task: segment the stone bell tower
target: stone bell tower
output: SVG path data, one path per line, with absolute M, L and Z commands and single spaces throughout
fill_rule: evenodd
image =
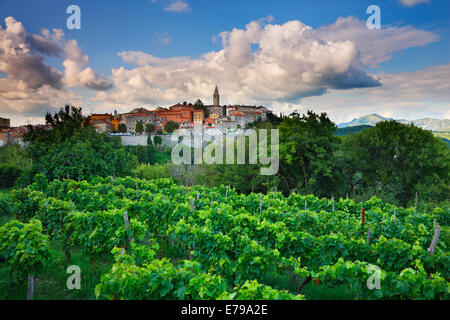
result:
M 220 101 L 220 97 L 219 92 L 217 87 L 216 85 L 213 97 L 213 104 L 215 107 L 219 107 L 220 106 L 219 99 Z

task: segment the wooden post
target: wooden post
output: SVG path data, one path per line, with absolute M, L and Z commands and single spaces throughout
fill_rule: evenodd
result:
M 417 204 L 418 196 L 418 192 L 416 192 L 415 202 L 415 206 L 414 210 L 415 214 L 414 217 L 416 217 L 417 211 Z
M 334 213 L 335 210 L 334 197 L 332 197 L 332 210 Z
M 194 200 L 193 199 L 189 199 L 190 205 L 190 212 L 192 213 L 194 210 Z
M 362 226 L 364 226 L 365 222 L 365 209 L 363 206 L 362 211 Z
M 34 294 L 34 286 L 35 284 L 34 275 L 30 273 L 28 273 L 28 283 L 27 296 L 27 300 L 33 300 Z
M 434 231 L 433 239 L 428 250 L 427 250 L 431 257 L 434 253 L 435 249 L 436 249 L 440 234 L 441 228 L 440 226 L 435 226 Z
M 129 235 L 129 219 L 127 213 L 128 212 L 123 212 L 123 217 L 126 229 L 127 234 L 129 239 L 130 247 L 132 244 L 132 239 Z
M 66 258 L 66 262 L 69 263 L 71 258 L 71 253 L 69 248 L 65 247 L 64 250 L 64 251 Z
M 368 246 L 370 242 L 370 238 L 371 232 L 370 234 L 371 230 L 370 232 L 370 227 L 368 227 L 368 233 L 366 243 L 367 247 Z
M 114 184 L 113 183 L 113 178 L 114 177 L 110 176 L 110 185 Z
M 307 200 L 305 200 L 305 210 L 307 210 Z

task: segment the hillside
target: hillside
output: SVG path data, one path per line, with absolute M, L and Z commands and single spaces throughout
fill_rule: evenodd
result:
M 344 136 L 346 135 L 358 133 L 364 130 L 373 127 L 370 125 L 358 125 L 356 126 L 351 126 L 343 128 L 338 128 L 334 133 L 335 135 L 340 136 Z
M 421 129 L 436 131 L 446 131 L 450 130 L 450 119 L 445 119 L 424 118 L 415 120 L 395 119 L 401 123 L 408 124 L 412 123 L 417 126 L 423 128 Z M 337 128 L 344 128 L 357 126 L 364 125 L 374 126 L 377 122 L 392 120 L 392 118 L 386 118 L 377 114 L 372 114 L 356 118 L 349 122 L 337 124 Z
M 337 124 L 338 128 L 342 128 L 355 126 L 364 125 L 374 126 L 377 123 L 382 121 L 391 120 L 388 118 L 386 118 L 376 114 L 372 114 L 364 116 L 357 118 L 356 118 L 351 121 L 350 122 Z
M 374 126 L 368 125 L 354 125 L 356 126 L 351 126 L 340 128 L 338 127 L 334 133 L 335 135 L 340 136 L 344 136 L 358 133 L 366 129 L 373 127 Z M 433 131 L 433 135 L 440 138 L 450 146 L 450 131 Z
M 413 123 L 417 126 L 423 128 L 421 129 L 436 131 L 449 131 L 450 129 L 450 119 L 445 119 L 441 120 L 432 118 L 425 118 L 421 119 L 409 121 L 407 120 L 399 120 L 399 122 L 404 123 Z

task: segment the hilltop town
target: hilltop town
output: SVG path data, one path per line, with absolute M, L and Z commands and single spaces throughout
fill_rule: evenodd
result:
M 167 108 L 159 107 L 153 110 L 149 110 L 144 108 L 136 108 L 129 112 L 120 114 L 116 110 L 112 113 L 94 114 L 90 114 L 90 122 L 98 133 L 106 133 L 112 135 L 138 135 L 143 134 L 136 129 L 140 122 L 141 128 L 145 128 L 148 124 L 152 125 L 152 134 L 160 134 L 167 133 L 164 126 L 171 121 L 176 122 L 182 134 L 224 134 L 233 132 L 238 129 L 244 128 L 251 123 L 260 120 L 265 121 L 270 110 L 262 106 L 230 105 L 220 105 L 220 94 L 216 85 L 213 95 L 213 103 L 210 105 L 205 105 L 199 100 L 194 104 L 185 102 L 176 104 Z M 29 130 L 29 126 L 10 127 L 10 120 L 6 119 L 0 118 L 0 146 L 7 144 L 20 143 L 21 136 Z M 43 124 L 38 126 L 45 127 Z
M 133 135 L 138 134 L 136 128 L 139 122 L 145 127 L 148 124 L 152 124 L 155 132 L 165 132 L 165 125 L 170 121 L 176 122 L 183 133 L 196 134 L 205 134 L 213 131 L 217 133 L 225 133 L 232 132 L 240 128 L 244 128 L 250 123 L 260 120 L 267 120 L 268 109 L 262 106 L 224 105 L 220 106 L 220 97 L 217 85 L 213 94 L 213 105 L 203 105 L 200 100 L 193 104 L 185 102 L 181 104 L 176 104 L 167 108 L 160 107 L 153 110 L 148 110 L 144 108 L 137 108 L 127 113 L 119 114 L 115 111 L 114 114 L 91 114 L 91 124 L 95 127 L 98 132 L 111 133 L 127 133 Z

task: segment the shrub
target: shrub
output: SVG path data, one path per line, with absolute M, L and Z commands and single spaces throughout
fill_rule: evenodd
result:
M 22 172 L 23 172 L 21 168 L 13 164 L 7 164 L 0 164 L 0 188 L 11 188 L 15 183 L 17 179 L 21 176 Z

